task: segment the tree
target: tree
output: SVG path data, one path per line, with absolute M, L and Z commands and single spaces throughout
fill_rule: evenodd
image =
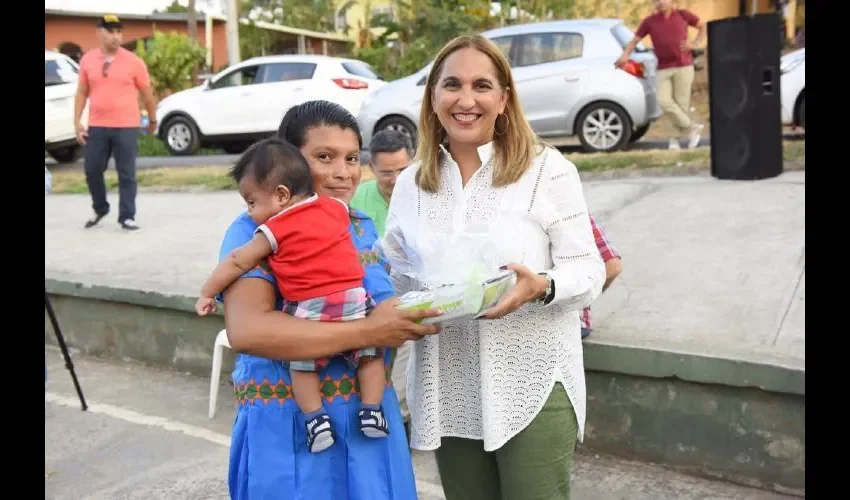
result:
M 152 38 L 144 43 L 138 43 L 136 50 L 137 55 L 144 61 L 148 68 L 154 90 L 160 96 L 185 89 L 192 84 L 191 79 L 192 71 L 198 68 L 205 60 L 206 51 L 197 41 L 181 33 L 175 32 L 164 33 L 157 31 Z
M 360 46 L 355 55 L 371 64 L 384 79 L 393 79 L 405 76 L 422 68 L 446 42 L 459 35 L 477 33 L 498 25 L 500 19 L 490 14 L 490 2 L 483 0 L 393 0 L 393 16 L 381 15 L 372 18 L 371 27 L 384 28 L 383 33 L 372 42 Z
M 188 12 L 188 8 L 180 4 L 177 0 L 173 0 L 173 2 L 167 6 L 164 12 L 167 13 L 183 13 Z M 158 10 L 154 10 L 154 13 L 158 13 Z
M 239 25 L 240 49 L 244 58 L 262 55 L 276 50 L 282 35 L 276 32 L 257 28 L 256 22 L 264 22 L 273 24 L 289 26 L 321 32 L 328 32 L 333 31 L 334 23 L 334 7 L 333 0 L 239 0 L 239 10 L 250 23 Z
M 335 8 L 333 0 L 240 0 L 240 12 L 247 13 L 246 17 L 253 21 L 261 21 L 322 32 L 333 31 L 334 26 L 333 17 Z

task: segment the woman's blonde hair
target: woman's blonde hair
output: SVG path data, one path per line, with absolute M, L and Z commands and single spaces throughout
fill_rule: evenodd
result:
M 440 180 L 440 146 L 446 135 L 433 108 L 434 90 L 446 59 L 455 51 L 466 48 L 473 48 L 487 55 L 494 65 L 500 86 L 508 94 L 504 113 L 497 118 L 494 133 L 494 170 L 492 182 L 493 186 L 499 187 L 511 184 L 517 181 L 531 165 L 539 142 L 535 134 L 526 119 L 517 96 L 509 62 L 498 47 L 490 40 L 480 35 L 457 37 L 445 45 L 435 58 L 426 83 L 426 87 L 420 111 L 419 135 L 417 155 L 420 165 L 416 178 L 417 185 L 426 192 L 434 193 L 438 191 Z

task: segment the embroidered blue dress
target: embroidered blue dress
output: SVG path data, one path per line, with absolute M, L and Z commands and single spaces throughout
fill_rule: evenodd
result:
M 319 372 L 326 410 L 335 423 L 336 443 L 327 450 L 316 455 L 307 449 L 303 416 L 292 395 L 290 374 L 284 362 L 243 354 L 235 356 L 232 376 L 236 393 L 237 409 L 232 432 L 228 481 L 231 498 L 235 500 L 319 500 L 416 500 L 416 488 L 411 458 L 396 394 L 391 384 L 389 367 L 396 350 L 386 349 L 387 384 L 382 404 L 390 426 L 390 436 L 380 439 L 365 438 L 359 431 L 357 416 L 360 404 L 356 374 L 340 356 L 334 356 L 327 368 Z M 374 224 L 364 213 L 352 209 L 350 231 L 365 271 L 364 286 L 378 304 L 395 294 L 385 265 L 371 249 L 378 236 Z M 251 239 L 257 226 L 244 212 L 227 229 L 220 250 L 220 259 Z M 258 268 L 242 276 L 267 280 L 274 285 L 274 278 L 268 271 Z

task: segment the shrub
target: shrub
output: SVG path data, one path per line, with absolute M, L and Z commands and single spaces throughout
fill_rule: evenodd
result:
M 191 77 L 192 71 L 200 67 L 205 61 L 206 51 L 198 42 L 179 32 L 155 32 L 153 37 L 144 43 L 138 43 L 136 50 L 137 55 L 146 63 L 156 95 L 161 96 L 167 93 L 183 90 L 193 84 Z

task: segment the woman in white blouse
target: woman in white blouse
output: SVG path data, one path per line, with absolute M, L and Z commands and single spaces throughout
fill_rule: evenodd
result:
M 493 43 L 480 36 L 458 38 L 447 44 L 434 60 L 422 102 L 418 159 L 397 179 L 387 221 L 386 248 L 399 248 L 391 243 L 402 241 L 426 262 L 440 257 L 427 252 L 435 238 L 447 239 L 498 221 L 516 221 L 496 244 L 506 266 L 517 273 L 516 285 L 482 320 L 446 325 L 442 333 L 413 343 L 408 369 L 408 400 L 411 416 L 411 447 L 421 450 L 434 450 L 447 500 L 569 499 L 569 479 L 575 442 L 583 437 L 586 403 L 579 313 L 600 295 L 605 279 L 605 267 L 596 248 L 577 168 L 555 149 L 538 142 L 521 109 L 507 59 Z M 399 294 L 406 292 L 405 280 L 398 280 Z

